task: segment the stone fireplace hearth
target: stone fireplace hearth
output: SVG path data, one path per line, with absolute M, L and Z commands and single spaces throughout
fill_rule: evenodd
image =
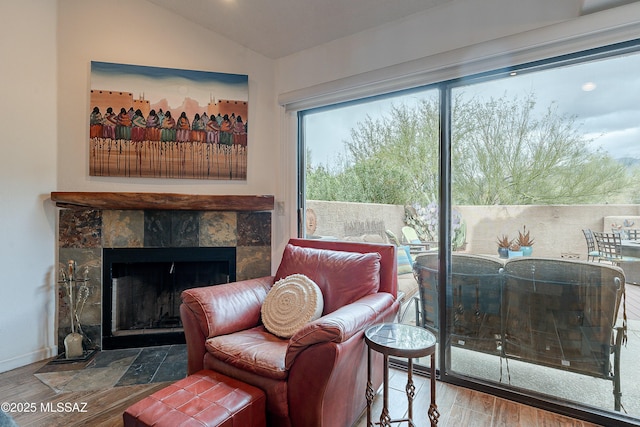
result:
M 52 200 L 60 207 L 58 229 L 58 270 L 64 269 L 70 259 L 75 260 L 80 271 L 88 266 L 90 293 L 79 319 L 86 338 L 84 345 L 88 349 L 102 349 L 103 248 L 186 248 L 231 247 L 236 251 L 236 281 L 269 275 L 271 271 L 271 226 L 274 201 L 273 196 L 212 196 L 153 193 L 51 193 Z M 64 351 L 63 339 L 70 331 L 69 307 L 63 291 L 58 289 L 58 342 L 59 354 Z

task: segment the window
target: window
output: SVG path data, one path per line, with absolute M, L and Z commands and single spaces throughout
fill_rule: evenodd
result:
M 628 321 L 624 323 L 622 290 L 600 286 L 605 280 L 617 283 L 616 269 L 597 262 L 587 262 L 587 247 L 582 229 L 629 233 L 627 229 L 640 228 L 639 190 L 640 138 L 640 72 L 638 43 L 627 43 L 424 87 L 300 112 L 303 196 L 299 203 L 306 214 L 303 236 L 310 238 L 391 241 L 403 247 L 399 259 L 399 281 L 404 303 L 402 321 L 427 327 L 439 334 L 439 366 L 441 377 L 482 383 L 506 392 L 522 392 L 542 402 L 564 402 L 582 407 L 585 412 L 607 411 L 613 419 L 625 413 L 640 420 L 640 394 L 634 385 L 640 378 L 633 356 L 640 348 L 640 315 L 627 310 Z M 504 236 L 511 245 L 526 234 L 533 239 L 532 254 L 525 256 L 515 244 L 510 249 L 530 264 L 506 261 L 498 256 L 497 241 Z M 619 265 L 628 282 L 640 282 L 640 262 Z M 627 346 L 615 342 L 626 326 Z M 441 257 L 447 258 L 448 271 L 439 272 Z M 622 390 L 621 404 L 613 397 L 617 386 Z M 418 281 L 413 276 L 411 264 L 418 263 Z M 402 230 L 408 226 L 417 233 L 413 238 Z M 638 290 L 627 284 L 627 295 Z M 442 219 L 448 225 L 442 231 L 438 224 Z M 549 259 L 549 263 L 532 262 L 541 258 Z M 543 295 L 544 282 L 550 295 Z M 439 328 L 443 319 L 448 328 Z

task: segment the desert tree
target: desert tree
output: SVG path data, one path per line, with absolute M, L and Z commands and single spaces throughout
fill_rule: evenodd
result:
M 602 151 L 589 149 L 590 141 L 581 132 L 575 117 L 560 114 L 554 102 L 539 114 L 533 93 L 521 98 L 506 97 L 483 99 L 466 97 L 461 93 L 453 99 L 452 116 L 452 193 L 455 204 L 483 205 L 502 204 L 558 204 L 603 203 L 625 200 L 626 195 L 637 193 L 632 175 L 638 171 L 631 171 Z M 345 152 L 329 165 L 307 166 L 307 199 L 396 204 L 426 204 L 437 199 L 439 180 L 439 105 L 436 97 L 424 99 L 415 106 L 393 105 L 387 115 L 376 119 L 368 117 L 351 129 L 350 139 L 344 142 Z

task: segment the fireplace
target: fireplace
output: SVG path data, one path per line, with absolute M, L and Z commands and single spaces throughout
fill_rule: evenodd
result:
M 271 241 L 273 196 L 217 196 L 164 193 L 142 193 L 54 192 L 50 197 L 60 209 L 58 225 L 58 270 L 64 270 L 68 260 L 75 260 L 80 271 L 88 270 L 89 295 L 80 317 L 85 349 L 150 345 L 163 339 L 163 334 L 179 332 L 175 307 L 179 304 L 180 286 L 200 286 L 204 283 L 251 279 L 271 275 Z M 140 318 L 133 315 L 111 315 L 111 308 L 105 307 L 116 299 L 116 307 L 120 306 L 118 291 L 138 284 L 139 278 L 130 278 L 141 274 L 126 270 L 135 264 L 129 262 L 132 256 L 138 257 L 137 250 L 147 254 L 162 254 L 160 259 L 146 260 L 135 267 L 143 270 L 159 268 L 164 276 L 152 280 L 165 286 L 183 271 L 198 271 L 198 278 L 190 277 L 188 272 L 178 280 L 181 284 L 172 294 L 147 290 L 135 290 L 134 294 L 145 298 L 145 309 L 158 315 L 152 319 L 146 314 Z M 68 300 L 63 289 L 59 289 L 57 304 L 58 352 L 64 351 L 63 339 L 71 332 Z M 119 252 L 115 267 L 107 267 L 109 257 Z M 113 290 L 112 275 L 116 280 L 116 298 Z M 205 280 L 203 271 L 214 278 Z M 150 337 L 139 335 L 141 329 Z M 228 263 L 228 268 L 217 264 Z M 136 338 L 125 338 L 129 334 Z
M 103 297 L 102 306 L 103 316 L 102 349 L 111 349 L 185 343 L 179 312 L 180 296 L 182 291 L 190 288 L 215 285 L 236 281 L 236 249 L 232 247 L 203 248 L 189 247 L 186 248 L 103 248 Z

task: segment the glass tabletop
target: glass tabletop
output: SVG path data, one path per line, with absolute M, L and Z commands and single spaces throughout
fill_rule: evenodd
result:
M 436 338 L 434 334 L 427 330 L 416 326 L 393 323 L 385 323 L 377 325 L 371 327 L 365 331 L 365 340 L 369 347 L 381 353 L 401 357 L 421 357 L 434 353 L 436 345 Z

